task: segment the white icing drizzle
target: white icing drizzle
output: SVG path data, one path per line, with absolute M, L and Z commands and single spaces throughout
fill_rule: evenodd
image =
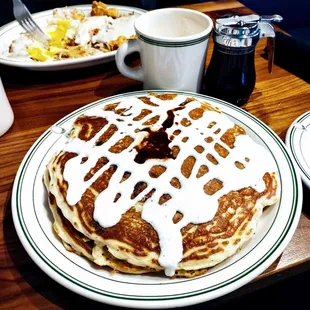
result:
M 177 108 L 187 98 L 181 94 L 172 100 L 163 101 L 155 97 L 150 96 L 152 102 L 159 105 L 155 107 L 147 105 L 137 98 L 125 99 L 119 103 L 117 109 L 127 108 L 123 115 L 118 115 L 111 111 L 104 111 L 98 107 L 89 111 L 85 115 L 102 117 L 118 127 L 118 131 L 106 142 L 100 146 L 95 146 L 95 142 L 107 130 L 108 124 L 89 141 L 85 142 L 77 138 L 69 140 L 63 151 L 78 153 L 78 156 L 71 159 L 66 163 L 64 171 L 64 178 L 68 183 L 67 200 L 68 204 L 73 205 L 79 201 L 87 188 L 111 165 L 116 165 L 117 169 L 110 179 L 108 187 L 100 193 L 95 201 L 94 218 L 102 227 L 110 227 L 117 224 L 125 212 L 143 198 L 150 190 L 155 189 L 153 195 L 143 204 L 142 218 L 153 226 L 159 237 L 160 249 L 159 264 L 164 268 L 167 276 L 173 276 L 183 254 L 181 228 L 190 223 L 197 224 L 212 220 L 218 208 L 218 199 L 231 191 L 250 186 L 260 192 L 266 188 L 262 177 L 265 172 L 271 172 L 275 171 L 274 163 L 269 153 L 261 146 L 257 144 L 247 135 L 239 135 L 236 140 L 232 150 L 219 139 L 227 130 L 234 127 L 234 123 L 224 115 L 213 111 L 205 111 L 202 117 L 197 120 L 190 119 L 188 112 L 201 106 L 200 102 L 196 100 L 186 104 L 183 110 L 174 111 L 174 125 L 166 130 L 169 138 L 177 128 L 181 130 L 180 135 L 175 135 L 168 147 L 179 146 L 180 150 L 176 159 L 148 159 L 143 165 L 134 161 L 137 152 L 135 148 L 148 133 L 143 130 L 135 134 L 135 129 L 142 129 L 148 127 L 153 131 L 159 130 L 167 117 L 167 111 Z M 130 136 L 135 140 L 128 148 L 117 154 L 109 152 L 109 148 L 126 136 Z M 211 196 L 204 193 L 204 185 L 215 178 L 223 182 L 223 188 Z M 181 165 L 188 156 L 195 156 L 196 162 L 188 179 L 181 172 Z M 97 162 L 100 157 L 107 157 L 110 161 L 94 174 L 92 178 L 85 182 L 84 177 Z M 148 174 L 153 165 L 162 165 L 167 169 L 159 178 L 153 178 Z M 135 185 L 139 182 L 144 182 L 148 185 L 136 198 L 130 199 Z M 229 150 L 229 155 L 223 159 L 213 148 L 216 143 Z M 139 121 L 132 120 L 141 113 L 142 108 L 153 111 L 148 115 Z M 195 177 L 201 165 L 206 165 L 210 171 L 199 178 Z M 159 114 L 159 119 L 154 125 L 146 126 L 141 124 Z M 170 194 L 171 199 L 160 206 L 159 199 L 164 194 Z M 182 213 L 183 217 L 178 223 L 174 224 L 172 219 L 177 211 Z M 177 178 L 181 185 L 180 189 L 175 188 L 169 183 L 173 177 Z M 206 154 L 211 154 L 218 162 L 217 166 L 206 159 Z M 184 118 L 189 119 L 192 124 L 187 127 L 182 126 L 180 121 Z M 126 171 L 132 173 L 126 181 L 119 183 Z M 194 148 L 199 145 L 205 149 L 199 155 Z M 238 169 L 235 165 L 236 160 L 244 165 L 245 169 Z M 208 144 L 204 139 L 211 136 L 214 140 Z M 122 195 L 115 204 L 114 202 L 117 192 Z M 85 163 L 81 164 L 82 157 L 89 157 Z M 212 128 L 207 128 L 211 122 L 217 122 Z M 184 137 L 189 137 L 186 143 L 181 141 Z M 216 134 L 217 128 L 221 131 Z

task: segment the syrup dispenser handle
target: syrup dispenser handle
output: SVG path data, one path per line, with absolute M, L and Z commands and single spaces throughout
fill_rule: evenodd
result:
M 282 16 L 278 15 L 279 14 L 276 14 L 272 15 L 263 15 L 260 17 L 260 21 L 265 22 L 281 22 L 283 20 Z
M 267 41 L 268 61 L 268 72 L 271 73 L 272 73 L 272 68 L 274 60 L 275 40 L 275 32 L 273 26 L 268 22 L 260 22 L 260 38 L 261 38 L 267 37 Z
M 266 37 L 267 39 L 268 62 L 268 72 L 271 73 L 274 60 L 275 42 L 275 33 L 274 28 L 271 23 L 272 22 L 279 22 L 283 20 L 283 19 L 280 15 L 274 14 L 276 15 L 265 16 L 261 16 L 259 24 L 260 28 L 260 38 Z

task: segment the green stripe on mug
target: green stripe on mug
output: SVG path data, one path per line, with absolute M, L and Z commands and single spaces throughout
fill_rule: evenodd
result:
M 210 34 L 210 33 L 201 38 L 188 41 L 170 42 L 166 41 L 154 40 L 146 37 L 142 35 L 137 31 L 136 30 L 136 34 L 137 38 L 146 43 L 157 46 L 170 47 L 184 47 L 194 45 L 203 42 L 209 38 Z

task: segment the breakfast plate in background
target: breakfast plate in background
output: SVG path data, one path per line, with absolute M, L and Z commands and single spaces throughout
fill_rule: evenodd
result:
M 218 108 L 231 120 L 245 129 L 248 135 L 270 153 L 278 171 L 281 192 L 279 202 L 265 209 L 261 218 L 255 236 L 233 256 L 209 270 L 206 274 L 189 279 L 179 278 L 172 279 L 161 275 L 135 275 L 112 273 L 105 269 L 92 264 L 84 258 L 66 250 L 52 229 L 52 217 L 48 207 L 47 196 L 42 179 L 48 161 L 64 142 L 65 136 L 78 116 L 106 104 L 118 102 L 125 99 L 149 95 L 147 91 L 139 91 L 115 96 L 97 101 L 81 108 L 73 112 L 59 121 L 43 133 L 33 145 L 24 158 L 16 175 L 12 196 L 12 209 L 14 224 L 19 237 L 24 247 L 32 259 L 43 271 L 60 284 L 73 291 L 88 298 L 101 302 L 119 306 L 135 308 L 170 308 L 191 305 L 211 300 L 231 292 L 248 283 L 267 269 L 281 254 L 291 239 L 299 221 L 302 205 L 302 188 L 300 178 L 296 171 L 295 166 L 284 144 L 280 139 L 269 127 L 247 112 L 226 102 L 210 97 L 187 92 L 171 91 L 153 91 L 158 94 L 171 93 L 193 97 L 205 101 Z
M 21 26 L 19 25 L 17 21 L 13 21 L 0 28 L 0 64 L 32 70 L 39 71 L 49 71 L 66 70 L 78 68 L 82 68 L 104 63 L 114 61 L 115 57 L 116 51 L 105 52 L 101 52 L 95 55 L 86 56 L 78 58 L 65 59 L 50 61 L 40 62 L 22 58 L 19 59 L 8 56 L 8 50 L 13 40 L 19 37 L 21 33 L 25 32 Z M 48 20 L 53 16 L 54 9 L 33 14 L 33 18 L 43 30 L 47 25 Z M 116 5 L 109 5 L 108 8 L 115 8 L 122 14 L 129 14 L 133 13 L 136 18 L 147 11 L 138 8 Z M 68 9 L 76 9 L 80 10 L 87 15 L 91 12 L 91 5 L 87 5 L 69 6 Z M 133 33 L 134 35 L 134 29 L 132 29 Z
M 303 181 L 306 186 L 310 189 L 310 111 L 307 111 L 296 119 L 291 125 L 288 130 L 286 136 L 286 144 L 288 147 L 290 152 L 298 167 Z

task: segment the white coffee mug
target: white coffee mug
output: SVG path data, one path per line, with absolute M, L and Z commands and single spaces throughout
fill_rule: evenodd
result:
M 12 109 L 8 100 L 2 83 L 1 78 L 0 79 L 0 137 L 10 128 L 13 123 L 14 119 L 14 115 Z
M 121 45 L 116 54 L 116 63 L 119 70 L 123 75 L 143 82 L 143 89 L 160 89 L 181 90 L 195 92 L 199 92 L 201 87 L 205 66 L 206 55 L 209 39 L 213 26 L 212 18 L 200 12 L 193 10 L 178 8 L 167 8 L 152 11 L 139 16 L 135 22 L 135 28 L 137 40 L 131 40 Z M 130 68 L 124 63 L 125 56 L 136 51 L 140 53 L 142 68 Z

